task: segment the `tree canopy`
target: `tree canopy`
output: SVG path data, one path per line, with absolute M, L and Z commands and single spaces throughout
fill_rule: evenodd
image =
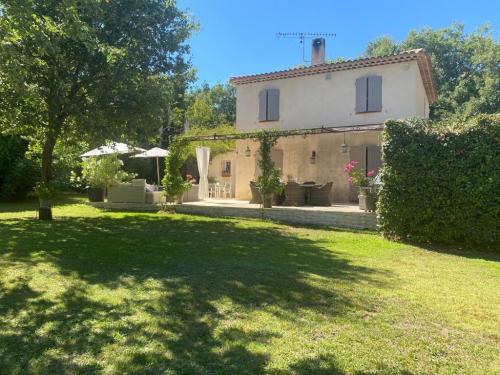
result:
M 452 116 L 463 116 L 468 117 L 480 113 L 494 113 L 500 111 L 500 42 L 493 37 L 491 26 L 486 25 L 469 34 L 465 33 L 463 25 L 455 24 L 446 28 L 435 30 L 428 28 L 410 31 L 405 40 L 398 42 L 386 35 L 370 43 L 364 53 L 363 57 L 372 57 L 386 55 L 417 48 L 425 48 L 430 55 L 433 66 L 433 71 L 439 99 L 431 106 L 431 118 L 440 119 Z
M 42 143 L 42 180 L 47 183 L 51 178 L 52 156 L 55 143 L 68 138 L 108 139 L 126 134 L 128 140 L 157 132 L 165 117 L 172 91 L 171 77 L 190 69 L 186 57 L 189 47 L 186 41 L 194 27 L 190 19 L 176 7 L 175 1 L 153 0 L 119 0 L 107 1 L 85 0 L 1 0 L 0 20 L 0 129 L 29 135 Z
M 210 87 L 206 82 L 202 87 L 194 90 L 187 96 L 187 103 L 186 118 L 189 122 L 190 126 L 199 127 L 213 128 L 221 125 L 225 125 L 229 124 L 234 125 L 236 120 L 236 105 L 235 88 L 227 84 L 216 84 Z

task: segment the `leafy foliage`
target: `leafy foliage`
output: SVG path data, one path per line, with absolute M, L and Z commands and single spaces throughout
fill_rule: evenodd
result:
M 15 199 L 20 199 L 25 198 L 35 185 L 38 178 L 38 171 L 36 165 L 32 159 L 26 157 L 26 153 L 28 149 L 28 142 L 24 139 L 18 136 L 0 135 L 0 200 Z
M 276 168 L 271 156 L 271 149 L 276 143 L 279 136 L 276 132 L 270 131 L 262 131 L 257 134 L 260 143 L 259 148 L 259 156 L 258 165 L 262 173 L 257 178 L 256 185 L 262 196 L 262 201 L 264 202 L 274 193 L 281 192 L 283 185 L 280 179 L 282 173 Z
M 126 172 L 121 169 L 123 164 L 116 154 L 112 154 L 96 158 L 97 157 L 92 157 L 83 162 L 82 175 L 83 180 L 91 187 L 96 188 L 107 188 L 114 185 L 119 182 L 130 180 L 135 176 Z
M 380 56 L 417 48 L 425 48 L 431 57 L 435 82 L 437 87 L 438 99 L 431 107 L 431 119 L 444 119 L 450 117 L 468 117 L 481 113 L 497 113 L 500 108 L 500 56 L 500 42 L 493 37 L 491 27 L 487 24 L 471 34 L 465 34 L 463 25 L 455 24 L 449 27 L 436 30 L 428 28 L 410 31 L 406 39 L 400 43 L 386 36 L 370 42 L 363 56 L 367 57 Z
M 188 156 L 195 156 L 196 152 L 195 151 L 196 147 L 210 147 L 211 151 L 210 150 L 211 157 L 231 151 L 235 149 L 235 140 L 228 140 L 210 141 L 204 140 L 206 141 L 196 141 L 190 142 L 186 145 Z M 186 135 L 187 137 L 210 136 L 215 134 L 220 135 L 225 135 L 236 134 L 235 126 L 230 125 L 218 125 L 218 126 L 211 128 L 198 127 L 190 128 L 188 133 Z
M 363 57 L 377 57 L 394 54 L 400 52 L 402 48 L 392 37 L 388 36 L 382 36 L 371 42 L 369 42 L 367 47 L 364 53 L 363 52 Z
M 364 170 L 357 166 L 360 162 L 352 160 L 344 166 L 344 172 L 348 174 L 348 181 L 353 185 L 359 187 L 369 187 L 373 185 L 374 174 L 374 170 L 371 170 L 366 173 L 366 176 Z
M 41 182 L 37 182 L 32 192 L 33 196 L 37 197 L 40 201 L 47 201 L 52 199 L 56 197 L 57 192 L 53 184 Z
M 188 144 L 181 138 L 176 138 L 171 144 L 168 155 L 165 160 L 165 173 L 162 182 L 164 188 L 164 192 L 166 196 L 173 200 L 179 197 L 190 188 L 191 184 L 190 182 L 185 180 L 182 176 L 181 169 L 188 155 L 186 145 Z
M 500 114 L 480 116 L 464 124 L 454 127 L 461 131 L 451 131 L 431 122 L 420 121 L 387 121 L 384 133 L 383 155 L 384 163 L 378 211 L 381 229 L 386 236 L 422 242 L 435 242 L 440 243 L 497 247 L 500 240 L 500 198 L 498 191 L 500 184 L 500 175 L 498 171 L 500 164 L 499 142 L 500 138 Z
M 211 87 L 205 83 L 201 88 L 190 93 L 187 99 L 188 104 L 186 112 L 186 118 L 189 122 L 191 126 L 209 128 L 213 128 L 223 124 L 229 124 L 234 125 L 236 120 L 236 105 L 235 88 L 227 84 L 217 84 Z
M 193 27 L 188 17 L 176 7 L 175 2 L 150 0 L 107 1 L 81 0 L 50 1 L 36 0 L 4 1 L 0 21 L 0 34 L 2 41 L 0 48 L 0 128 L 13 129 L 18 133 L 31 136 L 42 144 L 41 160 L 42 168 L 42 179 L 46 182 L 52 179 L 53 154 L 56 143 L 75 136 L 88 140 L 120 139 L 123 134 L 129 139 L 146 137 L 156 132 L 163 123 L 169 107 L 172 89 L 171 77 L 189 69 L 184 57 L 189 50 L 186 41 Z

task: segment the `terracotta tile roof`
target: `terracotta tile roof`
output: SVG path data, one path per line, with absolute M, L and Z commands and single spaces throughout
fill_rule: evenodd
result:
M 378 57 L 357 59 L 334 63 L 327 63 L 318 65 L 259 74 L 236 77 L 229 78 L 232 85 L 239 85 L 258 82 L 275 80 L 326 73 L 347 70 L 412 61 L 416 60 L 418 65 L 428 99 L 431 105 L 437 98 L 434 82 L 432 75 L 432 68 L 430 58 L 425 49 L 415 49 L 400 53 Z

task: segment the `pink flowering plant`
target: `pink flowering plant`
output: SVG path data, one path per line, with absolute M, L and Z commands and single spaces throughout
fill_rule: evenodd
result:
M 344 166 L 344 172 L 348 174 L 348 180 L 352 185 L 360 187 L 372 187 L 373 183 L 375 172 L 374 170 L 369 170 L 365 176 L 364 170 L 358 167 L 359 162 L 352 160 Z

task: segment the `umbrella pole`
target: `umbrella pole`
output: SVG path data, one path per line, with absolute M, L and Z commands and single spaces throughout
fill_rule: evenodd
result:
M 159 164 L 159 159 L 157 156 L 156 160 L 157 168 L 157 172 L 158 186 L 160 186 L 160 179 Z

